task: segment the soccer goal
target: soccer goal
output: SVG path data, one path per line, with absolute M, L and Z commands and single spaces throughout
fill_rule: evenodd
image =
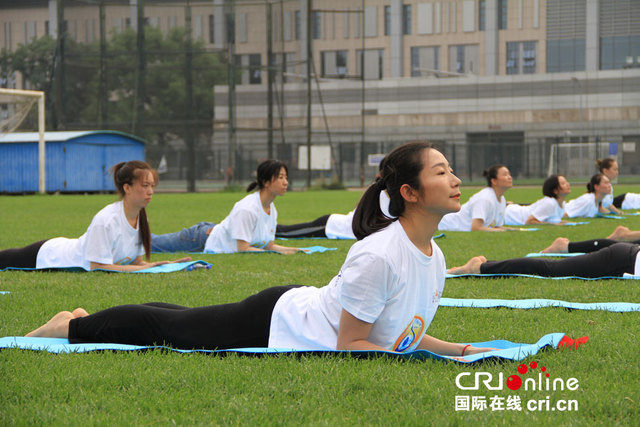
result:
M 609 157 L 609 142 L 577 142 L 575 143 L 556 143 L 551 146 L 547 175 L 556 174 L 566 175 L 568 177 L 591 177 L 597 170 L 595 163 L 598 158 L 602 158 Z
M 19 129 L 29 114 L 37 104 L 37 126 L 39 137 L 38 151 L 39 187 L 39 192 L 44 193 L 46 189 L 45 162 L 45 94 L 41 91 L 24 90 L 0 88 L 0 134 L 5 134 L 12 133 Z

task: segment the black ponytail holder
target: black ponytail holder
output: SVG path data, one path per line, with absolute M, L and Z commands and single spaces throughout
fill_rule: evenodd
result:
M 387 189 L 386 184 L 384 180 L 380 178 L 378 178 L 375 183 L 376 183 L 377 188 L 379 191 L 383 191 Z

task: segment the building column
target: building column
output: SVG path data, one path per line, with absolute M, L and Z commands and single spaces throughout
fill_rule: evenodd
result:
M 498 9 L 497 0 L 485 0 L 485 40 L 484 49 L 485 71 L 485 76 L 498 75 L 499 54 L 498 17 Z M 478 70 L 478 74 L 480 74 L 480 70 Z
M 49 31 L 50 35 L 53 39 L 57 39 L 58 29 L 57 0 L 49 0 L 48 10 L 49 14 Z
M 390 69 L 390 77 L 403 77 L 403 0 L 391 0 L 390 33 L 390 49 L 389 53 Z
M 597 71 L 599 67 L 599 41 L 600 37 L 599 26 L 599 6 L 600 0 L 587 0 L 586 7 L 586 27 L 587 29 L 585 37 L 585 71 Z
M 214 46 L 218 49 L 222 49 L 226 47 L 227 39 L 227 25 L 225 5 L 224 4 L 224 0 L 213 0 L 214 14 Z

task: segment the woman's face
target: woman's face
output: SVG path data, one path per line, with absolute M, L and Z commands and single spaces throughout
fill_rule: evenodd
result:
M 461 180 L 455 176 L 447 160 L 443 154 L 434 149 L 425 149 L 422 154 L 424 167 L 420 173 L 421 188 L 418 203 L 426 210 L 441 216 L 451 212 L 456 212 L 460 210 L 460 188 Z
M 605 194 L 609 194 L 611 191 L 611 186 L 609 178 L 605 175 L 603 175 L 599 184 L 594 185 L 594 189 L 596 193 Z
M 509 171 L 507 167 L 501 167 L 497 172 L 496 178 L 492 179 L 492 187 L 499 188 L 504 190 L 508 189 L 512 187 L 512 178 Z
M 602 173 L 607 176 L 609 180 L 613 180 L 617 178 L 619 173 L 619 169 L 618 165 L 616 161 L 613 161 L 609 168 L 605 169 L 602 170 Z
M 131 185 L 127 184 L 123 186 L 125 193 L 125 198 L 131 205 L 136 207 L 139 209 L 145 208 L 149 203 L 153 195 L 156 184 L 153 173 L 147 170 L 143 170 L 139 175 L 137 179 L 135 179 Z
M 288 178 L 286 170 L 283 166 L 279 171 L 278 175 L 273 177 L 270 181 L 265 184 L 265 187 L 278 196 L 282 196 L 286 193 L 288 185 Z
M 571 193 L 570 183 L 566 180 L 567 179 L 563 176 L 559 176 L 558 179 L 558 186 L 556 190 L 556 195 L 559 196 L 565 196 Z

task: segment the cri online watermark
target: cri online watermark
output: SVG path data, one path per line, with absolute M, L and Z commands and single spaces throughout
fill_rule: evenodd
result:
M 544 365 L 540 368 L 536 377 L 535 371 L 538 367 L 537 362 L 533 361 L 528 365 L 522 364 L 517 367 L 518 374 L 510 375 L 505 382 L 503 373 L 499 373 L 496 378 L 490 372 L 463 372 L 457 375 L 455 381 L 458 390 L 479 390 L 483 388 L 487 390 L 504 390 L 505 386 L 512 391 L 538 391 L 543 392 L 554 391 L 562 391 L 573 392 L 579 389 L 579 381 L 575 378 L 564 379 L 560 377 L 552 378 Z M 499 396 L 455 395 L 455 411 L 482 411 L 486 410 L 497 411 L 521 411 L 525 409 L 529 411 L 577 411 L 579 405 L 577 399 L 562 399 L 551 401 L 549 395 L 542 399 L 531 399 L 523 401 L 519 395 Z M 522 379 L 521 375 L 526 374 L 530 371 L 534 376 Z

